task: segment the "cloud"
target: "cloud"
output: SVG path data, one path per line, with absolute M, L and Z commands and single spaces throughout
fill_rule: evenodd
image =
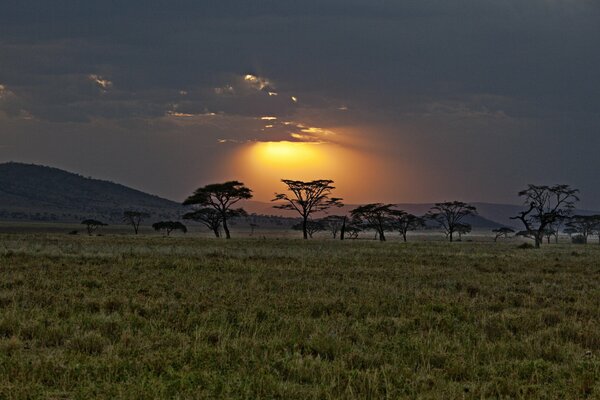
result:
M 104 93 L 113 87 L 113 82 L 98 75 L 94 74 L 89 74 L 89 79 L 97 85 Z

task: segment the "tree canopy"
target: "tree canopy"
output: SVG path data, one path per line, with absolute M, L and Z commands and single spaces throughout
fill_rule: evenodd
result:
M 123 216 L 123 221 L 127 224 L 132 226 L 136 235 L 138 234 L 140 223 L 145 219 L 150 217 L 150 214 L 142 211 L 128 210 L 129 211 L 124 211 Z
M 518 195 L 523 198 L 523 201 L 527 208 L 516 216 L 510 218 L 521 221 L 525 228 L 521 233 L 525 236 L 534 239 L 536 248 L 540 247 L 543 237 L 546 236 L 548 229 L 561 220 L 570 216 L 575 204 L 579 199 L 577 195 L 579 191 L 570 187 L 569 185 L 558 185 L 550 186 L 529 184 L 526 190 L 519 191 Z
M 453 201 L 449 202 L 436 203 L 427 214 L 427 218 L 437 222 L 442 228 L 445 234 L 452 243 L 454 234 L 459 229 L 465 217 L 477 214 L 476 207 L 475 207 L 467 203 L 459 201 Z
M 161 221 L 153 224 L 152 226 L 156 231 L 160 231 L 164 230 L 165 231 L 167 236 L 170 236 L 171 231 L 177 230 L 182 231 L 180 232 L 185 233 L 187 232 L 187 228 L 185 225 L 178 221 Z
M 312 214 L 326 210 L 332 207 L 342 207 L 341 198 L 330 197 L 334 188 L 332 180 L 324 179 L 320 180 L 306 181 L 283 179 L 282 181 L 287 187 L 288 193 L 276 193 L 275 198 L 271 201 L 283 201 L 283 203 L 274 205 L 274 208 L 286 210 L 292 210 L 298 212 L 302 218 L 303 234 L 304 239 L 308 239 L 307 223 Z
M 231 239 L 230 231 L 228 225 L 228 219 L 237 216 L 248 215 L 243 208 L 232 209 L 232 206 L 242 200 L 250 199 L 253 197 L 252 190 L 246 187 L 242 182 L 236 181 L 228 181 L 223 183 L 210 184 L 200 188 L 196 189 L 196 191 L 184 201 L 183 205 L 197 205 L 203 207 L 210 207 L 217 211 L 220 215 L 221 223 L 227 239 Z
M 86 219 L 81 222 L 81 224 L 86 225 L 87 232 L 90 236 L 98 229 L 103 226 L 107 226 L 107 224 L 97 220 L 93 219 Z

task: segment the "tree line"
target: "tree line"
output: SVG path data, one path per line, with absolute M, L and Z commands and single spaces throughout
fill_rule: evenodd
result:
M 393 204 L 375 203 L 365 204 L 352 209 L 348 215 L 328 215 L 322 218 L 314 218 L 315 214 L 326 213 L 343 206 L 342 199 L 333 195 L 335 188 L 333 180 L 325 179 L 306 181 L 283 179 L 286 191 L 274 195 L 275 209 L 294 211 L 299 215 L 301 221 L 292 228 L 302 232 L 303 239 L 309 239 L 318 231 L 329 231 L 334 239 L 354 239 L 362 231 L 374 231 L 379 241 L 386 241 L 386 233 L 399 232 L 405 243 L 409 232 L 433 225 L 440 228 L 450 242 L 470 232 L 473 227 L 467 222 L 469 217 L 477 215 L 476 206 L 460 201 L 437 202 L 425 215 L 417 216 L 398 208 Z M 598 235 L 600 241 L 600 215 L 573 215 L 575 203 L 579 201 L 578 190 L 566 185 L 545 186 L 531 184 L 517 194 L 523 199 L 524 209 L 510 219 L 520 222 L 524 229 L 516 233 L 511 227 L 501 227 L 493 230 L 495 241 L 501 238 L 508 238 L 512 234 L 532 239 L 536 247 L 540 247 L 545 237 L 549 243 L 552 236 L 557 240 L 561 228 L 575 240 L 586 244 L 590 235 Z M 181 217 L 202 224 L 218 238 L 222 236 L 221 229 L 227 239 L 232 238 L 228 223 L 234 218 L 249 215 L 238 203 L 253 198 L 252 190 L 239 181 L 228 181 L 223 183 L 210 184 L 197 189 L 182 203 L 192 209 Z M 141 222 L 150 215 L 140 211 L 124 211 L 123 220 L 138 234 Z M 186 226 L 178 221 L 159 221 L 152 225 L 155 230 L 165 232 L 167 236 L 174 230 L 187 232 Z M 89 219 L 82 222 L 90 235 L 105 224 L 100 221 Z

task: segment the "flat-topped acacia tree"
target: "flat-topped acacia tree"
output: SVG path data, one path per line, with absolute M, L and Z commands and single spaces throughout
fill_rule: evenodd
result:
M 231 238 L 230 232 L 227 222 L 229 218 L 237 216 L 246 215 L 245 209 L 241 208 L 234 209 L 232 206 L 242 200 L 253 198 L 252 190 L 246 187 L 242 182 L 236 181 L 228 181 L 223 183 L 210 184 L 203 187 L 199 188 L 182 203 L 185 205 L 198 205 L 202 207 L 211 207 L 219 213 L 221 218 L 221 223 L 227 239 Z
M 302 218 L 302 224 L 303 238 L 308 239 L 307 225 L 310 217 L 313 213 L 324 211 L 332 207 L 339 207 L 343 206 L 340 198 L 330 197 L 333 189 L 336 188 L 332 185 L 334 181 L 325 179 L 320 180 L 306 181 L 283 179 L 282 181 L 287 187 L 289 193 L 276 193 L 275 198 L 271 201 L 284 201 L 284 203 L 272 206 L 278 209 L 289 210 L 293 210 L 299 213 Z
M 459 229 L 463 223 L 463 219 L 468 216 L 475 215 L 477 214 L 476 207 L 460 201 L 452 201 L 448 202 L 436 203 L 426 215 L 426 217 L 438 223 L 442 228 L 447 238 L 452 242 L 454 233 L 458 233 Z

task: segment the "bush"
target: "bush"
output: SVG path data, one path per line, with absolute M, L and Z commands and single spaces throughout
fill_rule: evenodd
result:
M 574 244 L 585 244 L 587 243 L 585 237 L 582 235 L 576 235 L 571 238 L 571 242 Z

